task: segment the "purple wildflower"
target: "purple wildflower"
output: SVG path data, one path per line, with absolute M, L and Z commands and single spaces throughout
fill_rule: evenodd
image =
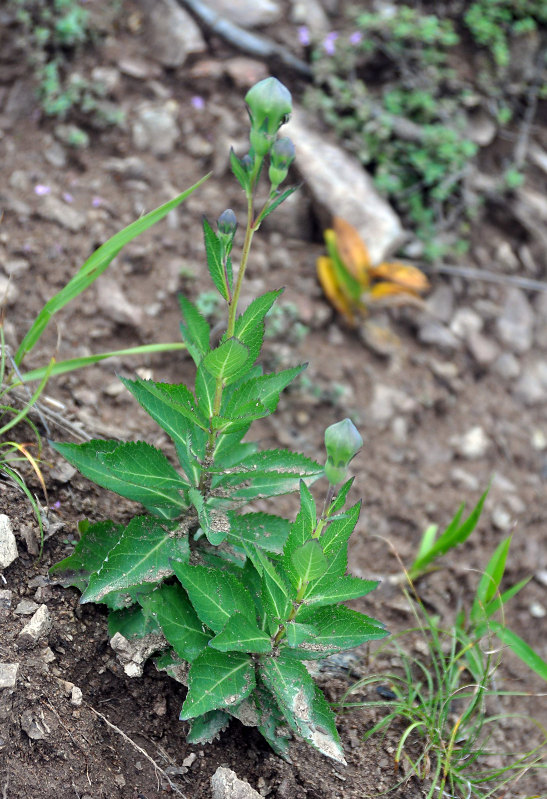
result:
M 205 102 L 204 98 L 198 95 L 191 97 L 191 103 L 193 107 L 197 110 L 202 110 L 205 106 Z
M 94 196 L 92 199 L 92 205 L 95 209 L 96 208 L 100 207 L 103 203 L 103 199 L 99 196 Z
M 298 40 L 302 46 L 310 46 L 311 40 L 309 29 L 305 26 L 301 26 L 297 28 Z
M 43 184 L 37 184 L 34 188 L 35 193 L 39 196 L 43 196 L 49 194 L 51 190 L 52 189 L 48 186 Z
M 326 35 L 323 41 L 323 47 L 326 53 L 331 56 L 335 54 L 335 42 L 339 35 L 337 32 L 333 31 Z
M 63 200 L 67 203 L 71 204 L 74 200 L 74 197 L 68 192 L 64 192 L 62 196 L 63 196 Z
M 349 42 L 353 45 L 358 45 L 362 41 L 363 35 L 361 31 L 356 31 L 351 34 L 349 38 Z

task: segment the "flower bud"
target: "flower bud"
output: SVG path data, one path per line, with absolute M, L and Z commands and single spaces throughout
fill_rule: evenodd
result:
M 346 477 L 349 464 L 363 445 L 363 441 L 356 427 L 350 419 L 348 418 L 329 426 L 325 432 L 325 444 L 327 452 L 327 461 L 325 465 L 325 474 L 330 483 L 335 485 L 343 481 Z
M 295 149 L 292 140 L 287 137 L 276 139 L 270 151 L 270 159 L 269 178 L 270 182 L 274 188 L 281 184 L 285 180 L 290 166 L 295 157 Z
M 232 237 L 235 233 L 237 228 L 237 220 L 235 214 L 232 209 L 226 209 L 219 217 L 217 221 L 217 226 L 219 234 Z
M 268 153 L 271 148 L 278 130 L 286 121 L 292 109 L 292 99 L 289 90 L 276 78 L 270 77 L 255 84 L 247 93 L 245 100 L 249 108 L 251 123 L 250 141 L 255 154 L 262 157 Z

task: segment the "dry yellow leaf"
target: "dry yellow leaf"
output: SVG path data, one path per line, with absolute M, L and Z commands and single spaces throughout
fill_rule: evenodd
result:
M 367 248 L 356 229 L 350 223 L 339 217 L 334 217 L 333 222 L 333 226 L 336 237 L 336 246 L 341 259 L 346 267 L 350 272 L 364 287 L 368 286 L 371 263 L 370 256 Z
M 351 326 L 355 326 L 355 318 L 350 300 L 341 290 L 337 283 L 333 264 L 331 259 L 325 256 L 320 256 L 317 260 L 317 272 L 320 283 L 326 296 L 329 301 L 338 312 L 342 314 Z

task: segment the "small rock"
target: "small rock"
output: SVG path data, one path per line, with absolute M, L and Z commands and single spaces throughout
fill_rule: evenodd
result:
M 146 35 L 150 56 L 166 67 L 178 67 L 184 64 L 190 54 L 204 52 L 207 48 L 199 27 L 189 13 L 174 0 L 140 0 L 140 4 L 148 17 L 146 28 Z
M 0 589 L 0 609 L 6 609 L 6 610 L 10 608 L 12 603 L 12 591 L 8 589 Z
M 505 352 L 500 355 L 493 364 L 493 370 L 501 377 L 506 380 L 513 380 L 519 376 L 521 369 L 518 359 L 511 353 Z
M 20 722 L 22 730 L 33 740 L 42 740 L 51 732 L 51 728 L 47 722 L 42 709 L 27 709 L 22 713 Z
M 268 77 L 269 71 L 263 63 L 254 59 L 242 56 L 236 56 L 225 61 L 223 65 L 225 71 L 230 77 L 239 89 L 245 89 L 249 88 L 259 81 Z
M 68 483 L 76 473 L 76 469 L 72 465 L 65 461 L 62 461 L 55 466 L 50 472 L 51 478 L 62 484 Z
M 451 438 L 449 444 L 453 446 L 457 453 L 464 458 L 470 460 L 474 460 L 482 458 L 486 453 L 490 445 L 490 440 L 481 426 L 474 426 L 465 433 Z
M 496 248 L 493 261 L 500 265 L 507 273 L 515 273 L 519 271 L 521 267 L 519 260 L 508 241 L 502 240 Z
M 361 164 L 341 148 L 326 141 L 311 120 L 300 109 L 295 108 L 288 124 L 284 126 L 282 134 L 291 138 L 297 151 L 296 167 L 301 173 L 317 204 L 323 212 L 325 226 L 331 224 L 332 215 L 340 216 L 356 227 L 367 246 L 373 263 L 379 263 L 398 247 L 404 238 L 403 231 L 399 218 L 377 191 L 370 176 L 363 170 Z
M 111 157 L 103 165 L 105 170 L 120 176 L 127 180 L 140 180 L 149 181 L 150 177 L 148 168 L 145 162 L 140 158 L 136 156 L 129 156 L 125 158 Z
M 36 211 L 36 215 L 44 220 L 53 222 L 73 232 L 77 232 L 83 229 L 87 223 L 87 219 L 86 215 L 66 203 L 51 195 L 47 195 L 41 201 Z
M 546 587 L 547 587 L 547 569 L 543 569 L 535 573 L 535 577 L 538 582 L 542 585 Z
M 0 689 L 11 689 L 15 688 L 16 684 L 19 667 L 19 663 L 0 663 Z
M 308 28 L 313 38 L 320 38 L 330 30 L 330 25 L 329 20 L 321 3 L 317 0 L 292 0 L 291 23 L 298 25 L 303 25 Z
M 120 84 L 121 76 L 119 71 L 113 67 L 96 66 L 92 69 L 91 76 L 92 80 L 97 83 L 102 85 L 106 90 L 110 94 L 114 93 Z
M 58 169 L 64 169 L 67 163 L 67 159 L 65 150 L 59 142 L 53 141 L 44 151 L 44 157 L 47 162 Z
M 501 315 L 497 318 L 496 326 L 497 334 L 501 343 L 515 353 L 523 353 L 529 350 L 533 343 L 534 313 L 523 291 L 517 288 L 511 288 L 507 291 L 506 300 Z
M 262 799 L 261 795 L 255 790 L 245 781 L 239 779 L 235 773 L 231 769 L 219 766 L 211 779 L 212 799 Z
M 38 610 L 39 606 L 35 601 L 24 599 L 19 602 L 14 611 L 15 615 L 32 615 Z
M 282 14 L 282 10 L 279 4 L 273 0 L 208 0 L 207 7 L 217 14 L 243 28 L 251 28 L 269 25 L 279 20 Z
M 526 366 L 514 387 L 514 396 L 528 406 L 539 405 L 543 404 L 547 399 L 547 362 L 544 360 L 539 360 Z
M 452 319 L 454 306 L 454 292 L 451 286 L 447 284 L 441 284 L 430 293 L 425 301 L 426 308 L 429 314 L 434 317 L 438 321 L 447 324 Z
M 15 258 L 7 260 L 3 263 L 3 270 L 7 275 L 12 276 L 17 276 L 24 273 L 28 271 L 30 267 L 29 261 L 24 258 Z
M 493 526 L 500 531 L 505 532 L 511 528 L 513 521 L 510 513 L 503 506 L 495 506 L 492 511 L 491 517 Z
M 137 109 L 137 118 L 134 122 L 132 128 L 133 143 L 139 150 L 148 150 L 155 155 L 164 156 L 173 151 L 180 136 L 180 132 L 177 122 L 178 106 L 175 101 L 171 100 L 161 105 L 150 103 L 142 103 Z
M 16 540 L 14 535 L 10 518 L 4 514 L 0 514 L 0 569 L 6 569 L 18 556 Z
M 458 486 L 470 491 L 477 491 L 480 487 L 479 480 L 472 474 L 458 467 L 454 467 L 451 471 L 450 475 L 453 482 Z
M 482 366 L 489 366 L 495 361 L 499 354 L 499 348 L 496 342 L 484 335 L 478 331 L 468 333 L 466 337 L 466 341 L 469 351 L 476 362 Z
M 476 312 L 469 308 L 459 308 L 455 313 L 450 324 L 450 331 L 459 338 L 466 340 L 470 334 L 480 332 L 483 326 L 483 322 L 481 318 Z
M 183 759 L 182 764 L 185 768 L 190 768 L 194 762 L 197 758 L 197 756 L 195 752 L 193 752 Z
M 371 419 L 376 423 L 380 425 L 385 425 L 398 413 L 410 413 L 417 409 L 417 404 L 414 399 L 400 390 L 377 382 L 374 387 L 373 397 L 368 409 Z
M 83 699 L 83 695 L 82 691 L 79 687 L 74 685 L 71 690 L 71 696 L 70 701 L 73 706 L 78 707 L 82 706 Z
M 30 620 L 24 627 L 19 634 L 18 639 L 19 646 L 32 646 L 36 644 L 39 639 L 50 631 L 52 624 L 49 611 L 45 604 L 39 607 Z
M 116 323 L 123 324 L 138 328 L 142 325 L 143 319 L 143 313 L 140 307 L 131 303 L 122 290 L 117 282 L 113 278 L 103 275 L 97 282 L 97 302 L 102 314 Z
M 160 634 L 151 633 L 141 638 L 132 640 L 131 641 L 124 637 L 121 633 L 117 632 L 110 641 L 110 645 L 115 652 L 128 677 L 133 677 L 142 676 L 145 661 L 152 654 L 166 648 L 167 643 L 164 637 Z
M 497 125 L 490 115 L 481 107 L 478 106 L 468 112 L 467 124 L 465 128 L 465 136 L 475 143 L 482 147 L 486 146 L 492 142 L 497 132 Z
M 5 304 L 12 305 L 16 302 L 19 296 L 19 290 L 13 280 L 9 277 L 5 277 L 4 275 L 0 275 L 0 306 Z
M 421 343 L 431 345 L 435 345 L 442 350 L 451 351 L 458 349 L 460 345 L 459 341 L 453 333 L 444 325 L 436 321 L 429 321 L 424 322 L 420 327 L 418 334 L 418 338 Z
M 547 615 L 547 611 L 543 605 L 536 601 L 530 604 L 529 609 L 530 614 L 535 618 L 543 618 Z
M 531 443 L 534 450 L 541 452 L 547 449 L 547 436 L 543 430 L 535 427 L 531 434 Z

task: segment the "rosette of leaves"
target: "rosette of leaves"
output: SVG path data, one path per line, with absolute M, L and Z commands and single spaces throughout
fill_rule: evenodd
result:
M 256 362 L 262 347 L 265 317 L 281 291 L 270 291 L 254 299 L 241 315 L 235 312 L 251 238 L 263 218 L 289 194 L 271 186 L 267 201 L 254 219 L 252 199 L 264 156 L 251 147 L 246 163 L 232 155 L 232 167 L 250 202 L 244 254 L 234 287 L 230 251 L 237 225 L 233 212 L 222 213 L 216 233 L 206 219 L 203 224 L 207 262 L 212 281 L 229 309 L 227 331 L 214 347 L 208 322 L 187 298 L 181 297 L 182 338 L 197 368 L 193 390 L 185 385 L 123 379 L 124 385 L 173 442 L 178 462 L 174 465 L 164 453 L 145 442 L 92 441 L 82 444 L 54 444 L 56 450 L 95 483 L 143 505 L 146 511 L 125 526 L 109 522 L 81 525 L 82 536 L 73 554 L 51 569 L 60 582 L 82 590 L 81 602 L 101 602 L 110 608 L 109 635 L 120 633 L 127 638 L 150 638 L 150 650 L 163 651 L 156 665 L 176 677 L 187 673 L 188 692 L 180 716 L 190 722 L 189 742 L 211 741 L 234 717 L 257 727 L 276 752 L 287 757 L 291 730 L 334 760 L 345 762 L 332 711 L 304 665 L 304 661 L 326 657 L 388 634 L 380 623 L 342 605 L 343 601 L 368 594 L 378 583 L 346 575 L 348 540 L 358 519 L 359 504 L 343 511 L 351 481 L 346 481 L 335 498 L 332 485 L 320 516 L 308 485 L 324 474 L 323 466 L 303 455 L 282 449 L 260 450 L 256 443 L 243 440 L 254 421 L 275 412 L 281 391 L 302 372 L 303 365 L 266 375 Z M 260 93 L 252 93 L 253 124 L 260 124 L 261 135 L 274 147 L 274 134 L 284 118 L 290 94 L 267 81 L 268 118 L 260 116 Z M 245 510 L 245 504 L 299 490 L 302 506 L 294 522 L 273 514 Z M 279 125 L 271 123 L 279 99 Z

